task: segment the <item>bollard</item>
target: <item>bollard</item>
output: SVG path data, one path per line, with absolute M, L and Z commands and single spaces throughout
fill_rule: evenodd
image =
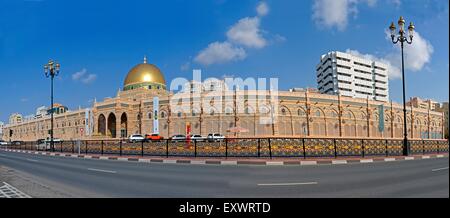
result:
M 105 141 L 101 140 L 101 155 L 105 154 L 104 153 L 104 142 Z
M 385 140 L 385 149 L 386 157 L 387 157 L 389 153 L 388 152 L 388 140 Z
M 306 153 L 305 144 L 305 140 L 306 139 L 302 138 L 303 153 L 304 160 L 305 158 L 306 160 Z
M 260 138 L 258 138 L 258 157 L 260 157 Z
M 88 154 L 88 141 L 86 141 L 85 144 L 85 154 Z
M 122 156 L 122 140 L 120 140 L 119 144 L 119 148 L 120 156 Z
M 144 146 L 143 148 L 144 141 L 141 141 L 141 155 L 143 158 L 144 154 Z
M 197 140 L 194 140 L 194 148 L 195 152 L 194 150 L 194 156 L 197 157 Z
M 228 140 L 226 137 L 225 142 L 225 148 L 226 146 L 225 154 L 226 160 L 228 157 Z
M 334 155 L 336 159 L 337 157 L 337 152 L 336 139 L 333 139 L 334 149 Z
M 362 156 L 364 159 L 365 155 L 365 148 L 364 141 L 362 138 L 361 142 L 362 148 Z
M 166 158 L 170 157 L 169 156 L 169 147 L 168 149 L 169 145 L 169 141 L 167 138 L 166 143 Z
M 269 154 L 271 160 L 272 158 L 272 154 L 271 141 L 269 137 L 268 141 L 269 145 Z

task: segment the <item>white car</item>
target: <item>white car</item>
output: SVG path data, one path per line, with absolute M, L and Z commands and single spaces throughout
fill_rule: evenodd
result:
M 170 138 L 170 139 L 175 142 L 185 141 L 186 140 L 186 136 L 184 135 L 175 135 Z
M 200 142 L 205 141 L 206 138 L 200 135 L 192 134 L 194 135 L 190 135 L 190 139 L 194 141 Z
M 2 141 L 0 141 L 0 146 L 4 146 L 8 145 L 8 142 Z
M 214 134 L 209 134 L 207 138 L 209 142 L 210 140 L 210 142 L 217 141 L 221 141 L 225 140 L 225 136 L 222 135 L 218 133 L 212 133 Z
M 51 146 L 51 139 L 49 138 L 45 139 L 41 139 L 37 140 L 36 147 L 37 150 L 43 150 L 50 151 L 52 149 Z M 56 148 L 56 146 L 60 143 L 64 141 L 62 140 L 57 138 L 53 138 L 54 147 Z
M 142 135 L 138 134 L 134 134 L 132 135 L 128 138 L 129 143 L 130 142 L 133 143 L 137 142 L 141 142 L 145 140 L 145 139 Z

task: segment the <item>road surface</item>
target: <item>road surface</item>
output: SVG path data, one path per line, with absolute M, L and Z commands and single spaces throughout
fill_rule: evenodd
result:
M 40 184 L 44 184 L 70 197 L 214 197 L 254 197 L 258 198 L 273 197 L 304 198 L 341 197 L 449 197 L 449 158 L 446 158 L 360 164 L 305 166 L 257 166 L 191 165 L 129 162 L 89 159 L 85 159 L 6 152 L 0 150 L 0 166 L 4 166 L 30 178 Z

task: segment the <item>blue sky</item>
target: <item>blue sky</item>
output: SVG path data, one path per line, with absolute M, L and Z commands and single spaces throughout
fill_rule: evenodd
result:
M 393 101 L 401 102 L 401 81 L 397 76 L 399 51 L 386 37 L 385 32 L 391 21 L 397 21 L 402 14 L 408 22 L 413 20 L 419 34 L 412 46 L 407 49 L 407 96 L 417 96 L 448 102 L 449 84 L 449 4 L 446 0 L 268 0 L 172 0 L 158 1 L 118 0 L 114 1 L 98 0 L 94 1 L 80 0 L 0 0 L 0 121 L 7 121 L 9 114 L 16 112 L 26 115 L 34 113 L 37 107 L 49 104 L 49 80 L 43 75 L 43 66 L 51 58 L 60 62 L 62 66 L 61 74 L 55 81 L 56 101 L 73 108 L 89 106 L 93 98 L 101 99 L 115 96 L 129 70 L 147 55 L 150 62 L 157 65 L 165 74 L 167 82 L 179 76 L 191 78 L 193 68 L 203 69 L 203 77 L 220 77 L 227 75 L 242 77 L 279 77 L 279 89 L 286 90 L 293 87 L 316 87 L 315 68 L 321 55 L 332 50 L 347 51 L 390 63 L 394 69 L 390 82 L 390 94 Z

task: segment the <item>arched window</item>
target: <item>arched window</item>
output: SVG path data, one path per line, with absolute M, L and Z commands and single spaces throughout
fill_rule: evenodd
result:
M 148 119 L 152 119 L 152 112 L 149 112 L 148 115 Z
M 177 117 L 181 118 L 182 116 L 182 112 L 178 112 L 177 115 Z
M 317 117 L 320 117 L 321 115 L 321 113 L 318 109 L 315 113 L 316 118 Z
M 234 111 L 230 108 L 228 106 L 225 110 L 225 114 L 227 115 L 231 115 L 233 112 Z
M 270 113 L 270 109 L 267 107 L 260 107 L 259 111 L 260 111 L 261 114 L 266 114 Z
M 166 117 L 166 113 L 167 112 L 163 111 L 161 113 L 161 118 L 165 118 Z
M 335 111 L 331 111 L 331 116 L 332 118 L 336 118 L 337 117 L 337 113 Z
M 299 109 L 298 112 L 298 116 L 306 116 L 306 114 L 303 109 Z

